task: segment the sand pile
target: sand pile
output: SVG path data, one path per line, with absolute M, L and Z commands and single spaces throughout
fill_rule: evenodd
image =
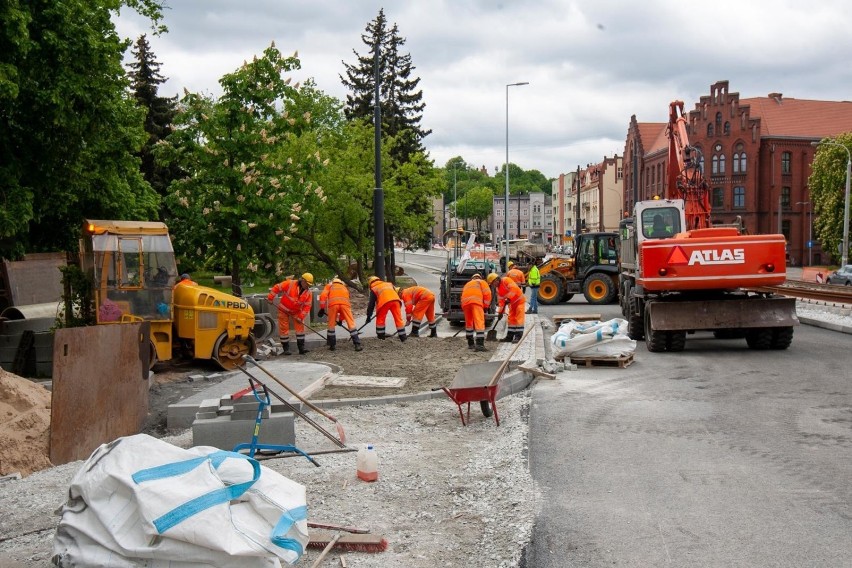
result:
M 0 369 L 0 475 L 6 475 L 18 472 L 23 476 L 53 466 L 49 460 L 49 433 L 51 414 L 51 395 L 48 390 L 24 378 Z

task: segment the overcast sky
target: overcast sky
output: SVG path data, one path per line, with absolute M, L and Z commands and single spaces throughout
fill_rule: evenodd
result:
M 303 70 L 293 75 L 296 81 L 312 76 L 321 90 L 344 101 L 346 92 L 339 79 L 347 64 L 369 51 L 360 38 L 381 7 L 406 41 L 401 51 L 410 53 L 426 106 L 421 126 L 432 131 L 424 144 L 437 167 L 458 154 L 468 163 L 492 172 L 506 161 L 506 84 L 525 81 L 531 84 L 508 89 L 509 160 L 525 169 L 537 169 L 550 178 L 622 152 L 631 114 L 641 122 L 666 122 L 669 102 L 680 98 L 689 110 L 716 80 L 730 80 L 730 90 L 745 98 L 780 92 L 786 97 L 825 100 L 852 100 L 852 31 L 852 5 L 846 0 L 718 0 L 700 3 L 677 0 L 618 1 L 614 0 L 427 0 L 383 3 L 372 0 L 166 0 L 165 22 L 170 32 L 154 38 L 145 20 L 125 11 L 116 23 L 120 34 L 134 39 L 145 32 L 167 82 L 160 91 L 167 97 L 187 90 L 221 95 L 218 79 L 262 51 L 273 41 L 285 56 L 298 51 Z

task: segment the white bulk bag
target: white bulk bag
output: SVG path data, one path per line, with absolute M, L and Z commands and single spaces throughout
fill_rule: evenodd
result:
M 63 567 L 96 567 L 113 568 L 148 567 L 197 568 L 206 567 L 273 568 L 281 566 L 281 561 L 291 564 L 298 560 L 308 542 L 306 496 L 305 488 L 242 454 L 202 446 L 182 449 L 156 438 L 142 434 L 118 439 L 95 450 L 71 482 L 68 500 L 61 510 L 61 519 L 54 538 L 53 564 Z
M 636 348 L 636 342 L 627 336 L 627 320 L 615 318 L 604 322 L 597 321 L 581 322 L 570 320 L 562 323 L 557 331 L 551 337 L 554 358 L 575 357 L 607 357 L 616 358 L 634 353 Z

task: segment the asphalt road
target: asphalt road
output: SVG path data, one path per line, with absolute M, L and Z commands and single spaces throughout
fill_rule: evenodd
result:
M 541 493 L 541 508 L 521 565 L 530 568 L 625 566 L 767 567 L 776 566 L 852 567 L 852 372 L 849 365 L 850 335 L 805 325 L 797 326 L 791 348 L 783 351 L 751 351 L 742 340 L 717 340 L 705 332 L 689 336 L 682 353 L 649 353 L 639 341 L 633 364 L 625 368 L 587 368 L 560 373 L 556 381 L 538 381 L 533 388 L 528 451 L 529 467 Z M 600 313 L 603 319 L 620 317 L 619 305 L 589 306 L 581 296 L 562 306 L 540 306 L 539 314 Z M 442 257 L 406 253 L 406 261 L 418 263 L 417 278 L 428 278 L 427 266 L 442 267 Z
M 524 560 L 527 567 L 670 566 L 730 567 L 735 566 L 852 566 L 852 373 L 849 366 L 849 335 L 804 325 L 796 328 L 792 346 L 786 351 L 751 351 L 742 340 L 714 340 L 709 333 L 690 336 L 682 353 L 649 353 L 640 341 L 631 367 L 617 369 L 595 368 L 560 374 L 557 381 L 540 381 L 534 386 L 530 422 L 529 468 L 542 493 L 542 504 Z M 606 317 L 620 317 L 618 306 L 589 306 L 575 299 L 568 305 L 575 311 L 594 309 Z

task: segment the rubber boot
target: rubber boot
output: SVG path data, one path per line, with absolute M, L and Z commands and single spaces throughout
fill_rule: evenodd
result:
M 474 337 L 472 336 L 467 336 L 468 349 L 474 349 Z
M 379 331 L 381 332 L 377 332 L 377 338 L 383 340 L 386 338 L 386 335 L 384 331 Z
M 328 335 L 327 338 L 327 344 L 329 348 L 332 352 L 336 350 L 336 335 Z
M 407 338 L 407 336 L 404 330 L 400 330 L 400 331 L 398 334 L 399 338 L 401 342 L 405 342 Z
M 300 355 L 303 355 L 310 352 L 310 351 L 305 348 L 305 340 L 303 339 L 297 339 L 297 345 L 298 351 Z
M 483 352 L 488 351 L 486 347 L 484 345 L 485 338 L 481 338 L 476 338 L 476 340 L 475 351 L 479 352 Z
M 419 338 L 419 326 L 415 324 L 412 328 L 410 335 L 410 336 L 415 338 Z
M 511 342 L 513 339 L 514 333 L 512 332 L 507 332 L 507 335 L 503 338 L 498 341 L 500 342 Z
M 429 338 L 436 338 L 438 337 L 437 333 L 437 329 L 436 327 L 432 327 L 430 333 Z
M 363 349 L 360 339 L 361 338 L 357 335 L 352 337 L 352 339 L 354 346 L 355 351 L 358 352 L 362 351 Z
M 291 355 L 290 346 L 290 345 L 289 341 L 285 341 L 281 340 L 281 345 L 283 349 L 282 355 L 287 356 Z
M 519 343 L 520 339 L 521 339 L 522 333 L 518 332 L 516 332 L 512 334 L 511 344 L 515 344 Z

